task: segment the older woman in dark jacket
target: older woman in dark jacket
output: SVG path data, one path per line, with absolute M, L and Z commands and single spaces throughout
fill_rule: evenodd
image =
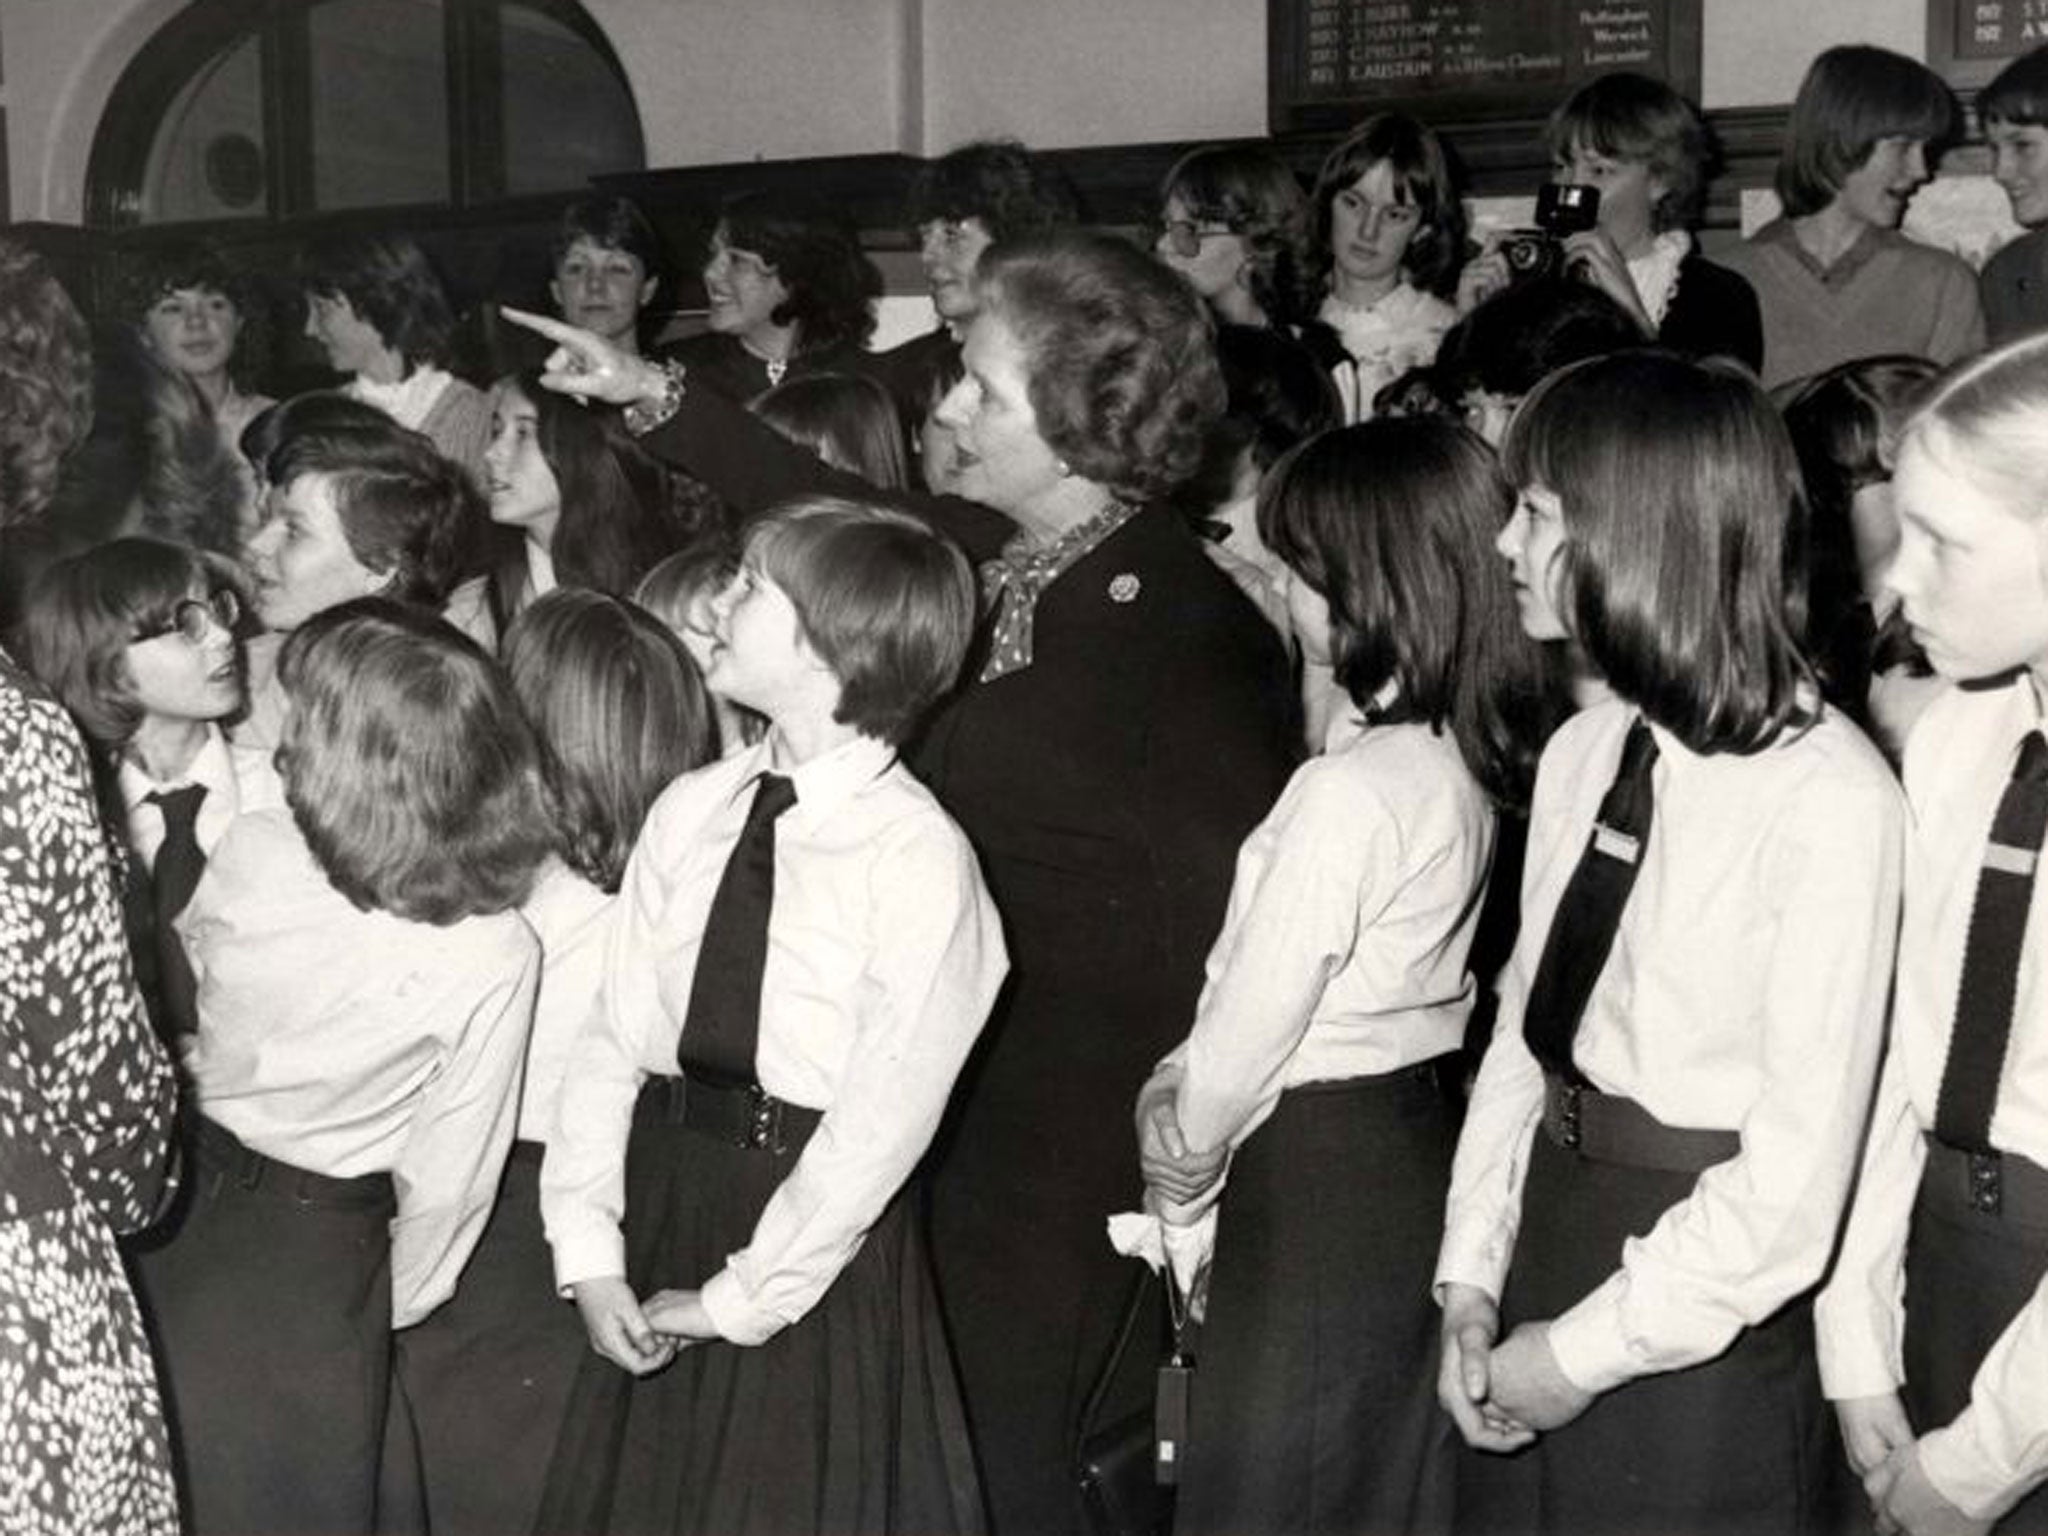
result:
M 1068 1471 L 1075 1413 L 1113 1334 L 1126 1279 L 1104 1236 L 1104 1217 L 1137 1199 L 1127 1101 L 1191 1015 L 1241 840 L 1269 806 L 1291 767 L 1289 682 L 1278 640 L 1162 499 L 1193 474 L 1225 399 L 1202 304 L 1175 276 L 1123 242 L 1067 231 L 1002 243 L 983 255 L 964 353 L 966 377 L 940 408 L 963 452 L 958 498 L 892 497 L 952 533 L 983 566 L 989 617 L 965 682 L 930 722 L 914 755 L 919 772 L 973 839 L 1006 924 L 1013 973 L 955 1099 L 929 1178 L 934 1256 L 996 1528 L 1020 1533 L 1079 1530 L 1082 1516 Z M 744 511 L 805 490 L 878 493 L 785 446 L 715 398 L 545 321 L 561 348 L 547 383 L 668 415 L 646 438 Z

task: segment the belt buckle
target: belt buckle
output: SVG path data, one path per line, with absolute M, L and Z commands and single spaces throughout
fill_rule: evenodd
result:
M 765 1150 L 778 1155 L 783 1151 L 781 1132 L 781 1101 L 768 1094 L 760 1084 L 754 1083 L 747 1086 L 746 1121 L 738 1142 L 741 1147 L 753 1150 Z
M 1560 1085 L 1559 1128 L 1561 1142 L 1566 1149 L 1578 1151 L 1582 1144 L 1582 1125 L 1581 1110 L 1582 1088 L 1579 1084 L 1565 1083 Z
M 2002 1170 L 2000 1153 L 1994 1152 L 1970 1152 L 1968 1162 L 1968 1195 L 1971 1208 L 1985 1215 L 1999 1216 L 2002 1209 Z

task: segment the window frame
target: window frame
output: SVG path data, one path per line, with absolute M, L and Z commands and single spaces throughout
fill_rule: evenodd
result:
M 353 215 L 385 215 L 419 204 L 395 204 L 364 208 L 319 208 L 315 202 L 309 11 L 324 0 L 199 0 L 158 29 L 127 65 L 109 98 L 94 135 L 86 179 L 86 220 L 90 227 L 108 229 L 165 228 L 182 224 L 237 225 Z M 228 219 L 147 221 L 143 215 L 143 186 L 148 159 L 168 109 L 197 73 L 249 36 L 257 37 L 260 56 L 265 188 L 262 213 Z M 612 73 L 633 114 L 633 170 L 645 169 L 645 132 L 628 78 L 602 29 L 577 0 L 441 0 L 448 123 L 448 199 L 423 206 L 472 210 L 508 201 L 502 76 L 498 68 L 505 6 L 516 5 L 540 13 L 578 35 Z

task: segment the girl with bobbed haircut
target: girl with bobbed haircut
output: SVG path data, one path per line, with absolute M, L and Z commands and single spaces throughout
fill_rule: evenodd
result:
M 289 703 L 278 760 L 293 816 L 331 882 L 358 907 L 440 926 L 517 907 L 552 841 L 534 736 L 506 680 L 483 650 L 438 618 L 381 596 L 355 600 L 325 610 L 294 630 L 279 658 L 278 676 Z
M 399 354 L 409 371 L 425 366 L 448 367 L 455 320 L 445 291 L 424 250 L 409 237 L 385 235 L 346 236 L 311 248 L 301 261 L 300 284 L 308 294 L 344 298 L 357 317 L 372 327 L 390 349 Z
M 981 310 L 1013 333 L 1029 359 L 1029 395 L 1041 436 L 1073 472 L 1131 501 L 1152 501 L 1192 478 L 1202 465 L 1206 439 L 1225 411 L 1226 393 L 1205 308 L 1186 285 L 1127 242 L 1087 232 L 1063 231 L 1010 240 L 985 252 L 976 277 Z
M 176 608 L 196 592 L 233 587 L 233 573 L 225 562 L 187 547 L 147 538 L 121 538 L 57 562 L 44 571 L 31 594 L 19 629 L 25 662 L 38 678 L 61 699 L 86 737 L 105 754 L 118 754 L 132 740 L 147 711 L 135 692 L 125 653 L 138 634 L 167 635 L 176 628 Z
M 1959 120 L 1953 95 L 1939 77 L 1916 61 L 1881 47 L 1851 44 L 1829 48 L 1815 58 L 1802 81 L 1788 119 L 1784 146 L 1774 176 L 1774 186 L 1789 217 L 1816 213 L 1835 197 L 1848 175 L 1864 165 L 1881 139 L 1897 137 L 1937 146 L 1952 136 Z
M 1519 629 L 1506 574 L 1487 551 L 1511 499 L 1483 442 L 1455 423 L 1393 418 L 1333 430 L 1289 452 L 1261 490 L 1260 526 L 1290 568 L 1289 611 L 1305 661 L 1335 668 L 1354 709 L 1347 734 L 1301 768 L 1239 852 L 1235 883 L 1188 1039 L 1162 1061 L 1138 1098 L 1138 1131 L 1149 1202 L 1199 1246 L 1216 1209 L 1201 1393 L 1193 1404 L 1175 1528 L 1201 1536 L 1248 1531 L 1433 1529 L 1450 1506 L 1452 1467 L 1429 1386 L 1436 1331 L 1429 1285 L 1449 1175 L 1455 1110 L 1436 1073 L 1454 1064 L 1478 995 L 1471 964 L 1502 808 L 1522 806 L 1550 720 L 1536 647 Z M 1342 1201 L 1319 1196 L 1334 1180 L 1348 1190 Z
M 901 744 L 929 708 L 955 684 L 973 632 L 979 609 L 972 572 L 958 546 L 906 513 L 836 497 L 802 497 L 770 512 L 749 533 L 741 557 L 741 568 L 767 578 L 789 597 L 806 639 L 842 684 L 835 719 L 890 745 Z
M 1321 286 L 1310 202 L 1292 168 L 1263 145 L 1221 145 L 1190 150 L 1168 172 L 1159 189 L 1162 230 L 1154 252 L 1191 280 L 1223 320 L 1291 329 L 1313 317 Z M 1221 265 L 1208 255 L 1209 242 L 1199 237 L 1193 252 L 1175 247 L 1174 220 L 1219 225 L 1238 240 L 1237 261 Z
M 1610 158 L 1643 163 L 1662 187 L 1651 208 L 1652 227 L 1658 231 L 1687 227 L 1699 214 L 1712 147 L 1704 122 L 1692 104 L 1659 79 L 1630 72 L 1610 72 L 1584 84 L 1553 112 L 1545 126 L 1545 148 L 1553 161 L 1568 160 L 1575 149 L 1586 148 Z
M 1513 495 L 1484 442 L 1462 426 L 1425 417 L 1359 423 L 1306 440 L 1276 463 L 1260 488 L 1258 525 L 1266 542 L 1328 607 L 1332 671 L 1353 705 L 1382 719 L 1414 720 L 1453 734 L 1470 773 L 1498 805 L 1525 808 L 1538 753 L 1557 717 L 1537 655 L 1517 625 L 1506 570 L 1492 558 L 1464 562 L 1465 550 L 1486 550 L 1512 510 Z M 1391 685 L 1398 690 L 1391 711 L 1377 708 L 1375 698 Z
M 1531 801 L 1518 936 L 1454 1157 L 1434 1285 L 1442 1310 L 1437 1396 L 1468 1444 L 1490 1455 L 1461 1464 L 1458 1520 L 1555 1536 L 1592 1530 L 1784 1531 L 1822 1528 L 1829 1481 L 1812 1473 L 1829 1446 L 1810 1294 L 1828 1267 L 1856 1171 L 1885 1026 L 1898 912 L 1904 809 L 1890 768 L 1855 724 L 1823 701 L 1796 641 L 1803 501 L 1794 451 L 1771 404 L 1748 373 L 1639 349 L 1571 364 L 1532 391 L 1511 424 L 1501 461 L 1519 496 L 1496 546 L 1512 565 L 1524 630 L 1535 640 L 1575 638 L 1612 691 L 1560 724 L 1542 753 Z M 1719 1449 L 1740 1444 L 1746 1473 L 1732 1480 Z
M 754 400 L 751 410 L 787 437 L 812 449 L 829 465 L 848 471 L 882 489 L 901 492 L 910 481 L 901 419 L 886 388 L 878 380 L 862 375 L 827 373 L 786 380 Z
M 672 632 L 635 604 L 597 591 L 566 589 L 544 595 L 523 611 L 506 634 L 502 660 L 538 740 L 542 774 L 559 839 L 558 852 L 570 869 L 601 891 L 614 894 L 648 807 L 675 776 L 704 764 L 716 754 L 710 702 L 694 665 Z
M 1784 214 L 1720 256 L 1721 262 L 1747 280 L 1759 300 L 1764 326 L 1763 383 L 1771 388 L 1853 359 L 1886 354 L 1923 356 L 1943 365 L 1983 350 L 1986 325 L 1975 271 L 1956 254 L 1909 238 L 1900 229 L 1911 196 L 1932 177 L 1931 161 L 1960 121 L 1948 85 L 1919 61 L 1874 46 L 1850 45 L 1826 49 L 1811 64 L 1794 100 L 1774 178 Z
M 1582 650 L 1608 684 L 1697 752 L 1755 752 L 1814 719 L 1813 677 L 1795 635 L 1806 606 L 1802 560 L 1807 507 L 1795 452 L 1777 413 L 1754 381 L 1732 369 L 1692 364 L 1673 355 L 1637 350 L 1583 361 L 1553 375 L 1528 396 L 1502 444 L 1502 465 L 1511 482 L 1548 488 L 1570 508 L 1561 569 L 1561 613 Z

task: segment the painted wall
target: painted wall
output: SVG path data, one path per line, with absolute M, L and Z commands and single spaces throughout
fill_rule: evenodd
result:
M 624 61 L 642 114 L 651 166 L 895 150 L 933 152 L 973 136 L 1005 132 L 1046 147 L 1256 135 L 1265 128 L 1265 0 L 585 0 Z M 120 70 L 144 39 L 179 8 L 180 0 L 0 0 L 12 208 L 16 217 L 77 222 L 94 123 Z M 1785 102 L 1812 54 L 1835 41 L 1867 40 L 1917 56 L 1923 52 L 1925 0 L 1704 0 L 1703 95 L 1709 108 Z

